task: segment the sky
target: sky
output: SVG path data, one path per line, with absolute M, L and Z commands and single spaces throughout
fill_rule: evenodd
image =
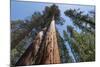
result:
M 24 19 L 31 15 L 36 11 L 41 11 L 39 12 L 43 11 L 45 6 L 49 6 L 53 4 L 51 3 L 45 3 L 31 2 L 26 2 L 22 1 L 24 2 L 20 1 L 11 1 L 11 19 L 13 20 L 20 19 Z M 94 9 L 94 6 L 86 6 L 78 5 L 64 4 L 57 4 L 59 7 L 61 11 L 61 14 L 63 14 L 63 13 L 66 9 L 73 8 L 79 8 L 83 11 L 87 11 L 86 12 L 92 9 Z
M 53 4 L 51 3 L 46 3 L 32 2 L 23 2 L 19 1 L 21 2 L 13 0 L 11 2 L 11 20 L 19 20 L 17 19 L 23 20 L 31 17 L 31 16 L 34 12 L 38 11 L 42 13 L 43 9 L 44 11 L 45 6 L 49 6 Z M 63 38 L 63 30 L 67 30 L 66 26 L 67 28 L 67 24 L 68 25 L 74 26 L 74 27 L 75 30 L 79 32 L 80 32 L 80 29 L 77 27 L 75 27 L 73 24 L 73 22 L 69 17 L 65 16 L 64 12 L 68 9 L 71 9 L 69 8 L 74 9 L 78 9 L 78 7 L 81 11 L 85 11 L 83 12 L 87 14 L 89 11 L 94 10 L 95 10 L 95 6 L 82 5 L 78 5 L 66 4 L 55 4 L 58 5 L 61 12 L 61 18 L 62 16 L 65 20 L 65 21 L 64 25 L 56 25 L 56 27 L 62 38 Z M 70 54 L 73 60 L 74 58 L 74 57 L 69 46 L 66 44 L 68 46 L 66 46 L 69 52 L 69 56 Z

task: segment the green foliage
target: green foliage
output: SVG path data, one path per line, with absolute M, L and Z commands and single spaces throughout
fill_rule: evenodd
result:
M 79 48 L 78 47 L 79 51 L 78 49 L 79 52 L 78 52 L 80 56 L 82 62 L 83 61 L 94 61 L 95 59 L 95 39 L 94 35 L 93 35 L 89 33 L 80 33 L 80 37 L 79 35 L 75 40 L 78 42 L 76 43 L 79 44 Z M 77 44 L 76 47 L 77 46 L 78 46 Z

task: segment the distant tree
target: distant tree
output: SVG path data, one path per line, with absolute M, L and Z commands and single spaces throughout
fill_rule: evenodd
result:
M 67 26 L 67 31 L 70 37 L 68 39 L 68 35 L 67 34 L 67 39 L 70 44 L 72 48 L 72 51 L 73 49 L 75 54 L 73 55 L 77 55 L 74 57 L 78 57 L 78 63 L 80 61 L 84 62 L 82 61 L 94 61 L 95 59 L 95 12 L 93 11 L 88 12 L 88 14 L 86 14 L 78 9 L 70 9 L 68 10 L 67 10 L 64 12 L 66 16 L 67 16 L 72 19 L 73 22 L 75 26 L 80 28 L 81 32 L 80 33 L 75 30 L 74 29 L 72 26 Z
M 95 12 L 93 11 L 89 12 L 88 14 L 84 14 L 84 12 L 83 12 L 78 9 L 71 9 L 67 10 L 64 12 L 66 16 L 70 17 L 72 20 L 74 24 L 75 25 L 79 27 L 80 29 L 93 33 L 95 32 L 95 17 L 93 13 Z M 90 14 L 89 15 L 89 13 L 90 13 Z M 91 14 L 92 14 L 92 15 L 91 16 Z
M 73 53 L 78 63 L 80 61 L 81 62 L 90 61 L 94 61 L 95 59 L 95 38 L 94 34 L 88 33 L 82 33 L 84 32 L 79 33 L 72 28 L 71 26 L 67 26 L 67 30 L 70 35 L 68 36 L 69 35 L 65 32 L 64 31 L 65 41 L 66 39 L 71 46 L 72 50 L 74 50 L 74 52 Z
M 72 61 L 71 57 L 69 55 L 67 47 L 66 49 L 65 41 L 60 35 L 58 31 L 57 33 L 57 38 L 59 49 L 61 59 L 61 63 L 71 63 Z

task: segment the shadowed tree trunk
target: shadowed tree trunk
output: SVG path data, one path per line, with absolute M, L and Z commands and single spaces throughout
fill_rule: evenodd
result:
M 36 55 L 40 46 L 41 41 L 42 39 L 43 31 L 40 31 L 37 35 L 33 42 L 27 49 L 25 52 L 18 61 L 17 60 L 16 66 L 21 66 L 33 64 L 35 59 L 34 58 Z

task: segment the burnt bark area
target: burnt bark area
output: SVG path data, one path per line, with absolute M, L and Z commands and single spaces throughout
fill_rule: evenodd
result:
M 22 66 L 29 65 L 34 63 L 35 57 L 37 53 L 40 46 L 40 42 L 39 33 L 34 40 L 32 44 L 30 44 L 30 45 L 26 50 L 19 60 L 17 61 L 16 66 Z

